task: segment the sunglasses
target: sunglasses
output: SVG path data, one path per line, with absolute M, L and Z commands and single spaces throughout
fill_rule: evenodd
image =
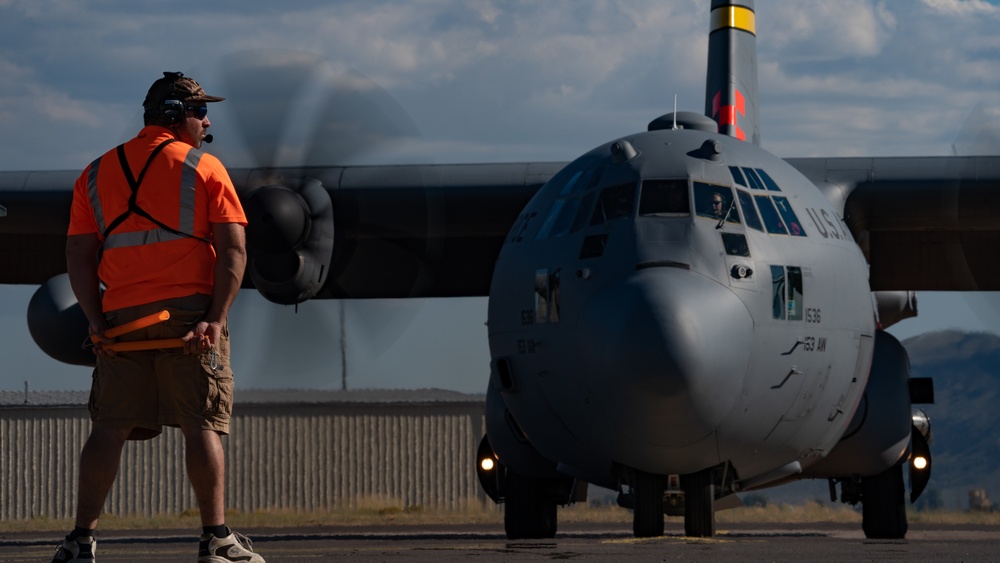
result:
M 208 110 L 207 106 L 185 106 L 185 110 L 192 112 L 197 119 L 204 119 L 207 115 Z

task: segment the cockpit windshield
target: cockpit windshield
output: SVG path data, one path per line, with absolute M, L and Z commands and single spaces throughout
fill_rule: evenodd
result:
M 631 217 L 634 213 L 633 209 L 635 198 L 636 185 L 633 181 L 603 188 L 591 218 L 591 225 L 597 225 L 617 219 Z
M 737 224 L 741 223 L 739 212 L 735 204 L 732 187 L 715 185 L 695 181 L 694 186 L 695 207 L 697 216 L 719 220 L 721 225 L 723 221 Z
M 669 217 L 684 216 L 690 216 L 690 205 L 687 179 L 671 179 L 655 180 L 647 179 L 642 182 L 639 209 L 639 216 Z

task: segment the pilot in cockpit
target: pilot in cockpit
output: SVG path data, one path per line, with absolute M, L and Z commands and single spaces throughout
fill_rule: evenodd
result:
M 711 217 L 722 220 L 725 215 L 726 211 L 726 205 L 725 198 L 721 192 L 713 192 L 711 199 Z

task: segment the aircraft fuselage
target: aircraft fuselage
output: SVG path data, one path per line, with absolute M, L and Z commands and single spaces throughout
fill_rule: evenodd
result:
M 762 476 L 780 478 L 825 456 L 839 440 L 862 396 L 871 362 L 875 323 L 865 259 L 841 219 L 816 187 L 786 162 L 749 143 L 698 130 L 662 130 L 642 133 L 596 148 L 559 171 L 536 195 L 521 214 L 499 255 L 491 287 L 488 317 L 492 369 L 487 408 L 487 432 L 522 434 L 543 459 L 558 465 L 560 472 L 614 488 L 616 470 L 631 468 L 654 474 L 687 474 L 729 462 L 744 484 Z M 528 476 L 537 470 L 491 435 L 499 460 Z

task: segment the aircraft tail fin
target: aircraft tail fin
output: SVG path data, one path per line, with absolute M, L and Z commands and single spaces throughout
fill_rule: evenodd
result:
M 711 28 L 709 42 L 705 113 L 719 124 L 719 133 L 760 144 L 755 15 L 753 0 L 712 0 L 711 11 Z

